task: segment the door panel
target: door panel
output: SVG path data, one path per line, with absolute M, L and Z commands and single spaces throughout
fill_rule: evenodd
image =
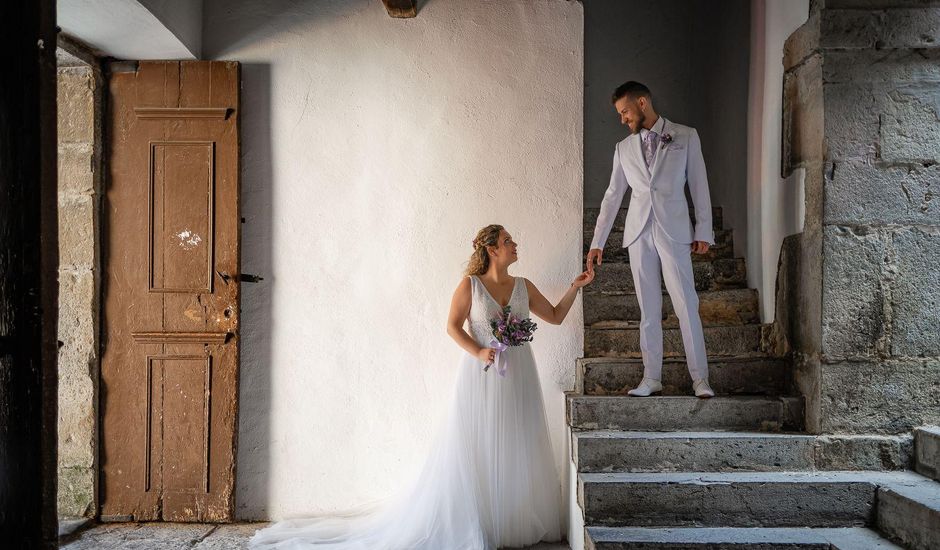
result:
M 240 233 L 238 164 L 239 66 L 233 62 L 140 62 L 134 71 L 112 73 L 109 82 L 108 188 L 103 213 L 103 346 L 101 373 L 101 518 L 105 520 L 229 521 L 233 519 L 238 374 L 239 260 Z

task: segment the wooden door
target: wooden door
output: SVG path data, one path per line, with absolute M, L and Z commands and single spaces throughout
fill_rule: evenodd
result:
M 232 62 L 142 62 L 121 72 L 116 64 L 109 78 L 107 188 L 102 220 L 103 250 L 100 468 L 101 518 L 107 520 L 228 521 L 233 519 L 238 374 L 239 262 L 239 64 Z

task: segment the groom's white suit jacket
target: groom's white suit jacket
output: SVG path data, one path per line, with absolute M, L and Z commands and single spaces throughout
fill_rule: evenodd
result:
M 652 164 L 648 169 L 644 160 L 640 132 L 631 135 L 616 144 L 610 183 L 603 200 L 595 229 L 591 248 L 604 248 L 628 186 L 632 190 L 625 225 L 623 246 L 627 247 L 639 236 L 651 215 L 670 238 L 680 243 L 690 243 L 694 240 L 714 244 L 711 203 L 700 139 L 695 129 L 660 118 L 652 129 L 660 136 L 658 148 Z M 693 232 L 684 187 L 688 181 L 695 212 L 696 223 Z M 671 136 L 671 143 L 665 143 L 666 137 Z

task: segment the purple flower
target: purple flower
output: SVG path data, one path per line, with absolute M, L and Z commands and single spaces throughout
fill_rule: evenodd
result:
M 507 306 L 498 316 L 491 320 L 490 324 L 494 338 L 500 343 L 509 346 L 520 346 L 527 342 L 532 341 L 534 332 L 538 326 L 529 318 L 521 318 L 511 313 L 511 309 Z
M 666 133 L 661 136 L 660 141 L 660 147 L 663 148 L 669 144 L 673 142 L 673 137 L 670 133 Z

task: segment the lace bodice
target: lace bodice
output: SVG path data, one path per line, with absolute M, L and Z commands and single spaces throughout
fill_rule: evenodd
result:
M 501 313 L 501 307 L 492 296 L 477 276 L 471 275 L 472 299 L 469 320 L 470 335 L 482 346 L 488 346 L 492 340 L 492 330 L 489 322 Z M 525 318 L 530 316 L 527 289 L 524 278 L 515 277 L 515 282 L 509 302 L 512 313 L 520 317 Z

